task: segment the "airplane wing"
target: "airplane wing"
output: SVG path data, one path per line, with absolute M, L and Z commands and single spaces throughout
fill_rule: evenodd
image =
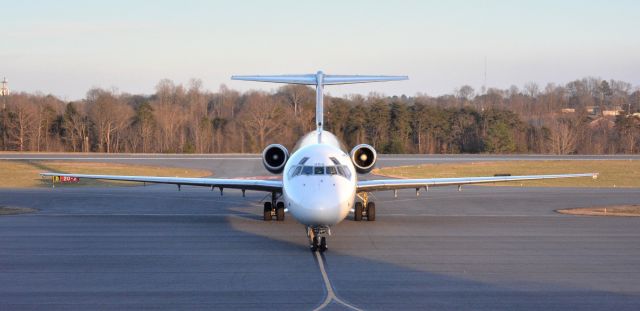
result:
M 195 178 L 165 177 L 139 176 L 100 175 L 74 174 L 48 173 L 41 173 L 41 175 L 51 177 L 55 176 L 66 177 L 74 177 L 79 178 L 121 181 L 142 182 L 168 184 L 196 186 L 200 186 L 224 188 L 273 192 L 282 192 L 282 181 L 278 180 L 260 180 L 238 179 Z
M 569 178 L 588 177 L 597 178 L 598 173 L 588 173 L 584 174 L 569 174 L 547 175 L 534 175 L 512 176 L 473 177 L 451 178 L 410 179 L 396 179 L 370 180 L 358 181 L 357 192 L 365 191 L 370 192 L 374 191 L 419 188 L 439 186 L 443 186 L 475 184 L 502 182 L 535 180 L 550 179 Z

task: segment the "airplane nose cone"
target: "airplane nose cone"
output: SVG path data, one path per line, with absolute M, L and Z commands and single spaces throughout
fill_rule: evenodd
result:
M 345 218 L 349 211 L 350 207 L 349 195 L 346 195 L 331 184 L 312 189 L 305 186 L 300 190 L 287 195 L 290 203 L 289 209 L 289 213 L 300 222 L 307 225 L 335 225 Z
M 334 200 L 328 200 L 309 200 L 302 206 L 300 216 L 302 222 L 307 224 L 322 225 L 334 225 L 340 221 L 340 208 L 339 203 Z

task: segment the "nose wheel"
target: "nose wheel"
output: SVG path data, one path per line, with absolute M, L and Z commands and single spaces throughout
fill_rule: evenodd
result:
M 320 226 L 316 227 L 307 227 L 307 233 L 309 237 L 311 251 L 314 252 L 318 251 L 323 252 L 328 249 L 325 235 L 330 235 L 330 231 L 329 227 L 325 226 Z

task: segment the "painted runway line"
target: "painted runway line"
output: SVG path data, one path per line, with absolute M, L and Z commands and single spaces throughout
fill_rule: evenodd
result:
M 338 297 L 333 289 L 324 265 L 324 259 L 317 250 L 314 254 L 324 282 L 325 289 L 326 295 L 325 299 L 321 305 L 314 309 L 314 311 L 322 310 L 323 309 L 333 302 L 334 302 L 347 308 L 353 310 L 361 311 L 362 310 L 344 301 Z

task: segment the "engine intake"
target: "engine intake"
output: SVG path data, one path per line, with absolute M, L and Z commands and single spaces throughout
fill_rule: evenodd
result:
M 262 153 L 262 158 L 265 169 L 274 174 L 278 174 L 282 172 L 289 157 L 289 153 L 287 149 L 283 145 L 277 144 L 272 144 L 267 146 Z
M 370 172 L 375 166 L 377 158 L 377 154 L 375 150 L 372 146 L 366 144 L 362 144 L 353 148 L 350 154 L 351 159 L 356 169 L 357 173 L 361 174 L 365 174 Z

